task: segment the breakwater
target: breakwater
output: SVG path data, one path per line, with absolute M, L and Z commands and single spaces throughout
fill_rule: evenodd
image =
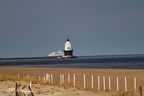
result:
M 11 60 L 24 59 L 43 59 L 54 58 L 58 58 L 58 55 L 57 57 L 53 57 L 43 56 L 38 56 L 34 57 L 18 57 L 6 58 L 0 58 L 0 60 Z
M 66 58 L 78 58 L 76 56 L 68 57 L 64 56 L 66 57 L 62 56 L 37 56 L 35 57 L 20 57 L 6 58 L 0 58 L 0 60 L 12 60 L 25 59 L 53 59 Z

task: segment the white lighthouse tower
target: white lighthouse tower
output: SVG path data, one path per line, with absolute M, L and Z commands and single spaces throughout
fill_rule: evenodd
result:
M 73 57 L 73 52 L 72 45 L 69 39 L 67 39 L 67 40 L 64 47 L 64 57 L 69 58 Z

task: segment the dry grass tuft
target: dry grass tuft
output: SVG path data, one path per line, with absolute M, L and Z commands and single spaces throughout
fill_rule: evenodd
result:
M 129 92 L 121 92 L 114 95 L 111 96 L 137 96 L 135 92 L 131 91 L 127 91 Z

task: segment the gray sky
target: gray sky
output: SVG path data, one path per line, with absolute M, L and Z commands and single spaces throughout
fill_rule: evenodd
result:
M 49 53 L 54 51 L 63 50 L 66 39 L 68 38 L 72 41 L 72 46 L 74 49 L 74 55 L 80 56 L 83 55 L 108 55 L 131 54 L 144 54 L 144 0 L 0 0 L 0 57 L 6 57 L 29 56 L 45 56 Z

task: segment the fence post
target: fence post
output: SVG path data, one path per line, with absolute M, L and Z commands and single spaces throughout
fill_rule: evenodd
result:
M 134 89 L 136 93 L 136 77 L 134 77 Z
M 142 86 L 139 87 L 140 95 L 141 96 L 142 96 Z
M 60 75 L 60 85 L 62 85 L 62 75 Z
M 62 74 L 62 82 L 64 85 L 64 74 Z
M 29 85 L 29 89 L 31 94 L 30 96 L 34 96 L 33 92 L 30 86 Z
M 28 81 L 29 79 L 29 74 L 28 76 Z
M 40 74 L 39 76 L 39 82 L 40 80 Z
M 45 84 L 45 80 L 46 80 L 44 75 L 44 82 Z
M 109 79 L 109 90 L 111 90 L 111 85 L 110 76 Z
M 119 91 L 119 87 L 118 76 L 117 79 L 117 91 Z
M 46 83 L 48 80 L 48 74 L 46 73 L 45 77 L 46 75 Z
M 93 80 L 93 78 L 94 80 L 93 75 L 91 75 L 91 78 L 92 82 L 91 80 L 92 84 L 92 90 L 93 88 L 93 84 L 94 86 Z
M 51 84 L 53 84 L 53 75 L 51 73 Z
M 98 90 L 100 90 L 100 76 L 98 76 Z
M 68 74 L 68 85 L 70 82 L 70 74 Z
M 125 91 L 127 91 L 127 81 L 125 76 Z
M 49 74 L 46 74 L 45 78 L 46 82 L 49 82 Z
M 19 78 L 19 73 L 18 75 L 18 80 Z
M 105 91 L 105 77 L 103 75 L 103 87 Z
M 30 80 L 30 89 L 32 86 L 32 82 Z
M 75 86 L 75 74 L 73 75 L 74 83 L 74 88 Z
M 63 83 L 63 74 L 61 74 L 60 77 L 60 82 L 62 86 Z
M 50 74 L 47 74 L 47 78 L 50 85 Z
M 84 90 L 86 88 L 85 83 L 86 83 L 85 78 L 85 73 L 84 76 Z
M 15 95 L 18 96 L 19 96 L 18 91 L 19 93 L 18 84 L 16 83 L 15 91 Z

